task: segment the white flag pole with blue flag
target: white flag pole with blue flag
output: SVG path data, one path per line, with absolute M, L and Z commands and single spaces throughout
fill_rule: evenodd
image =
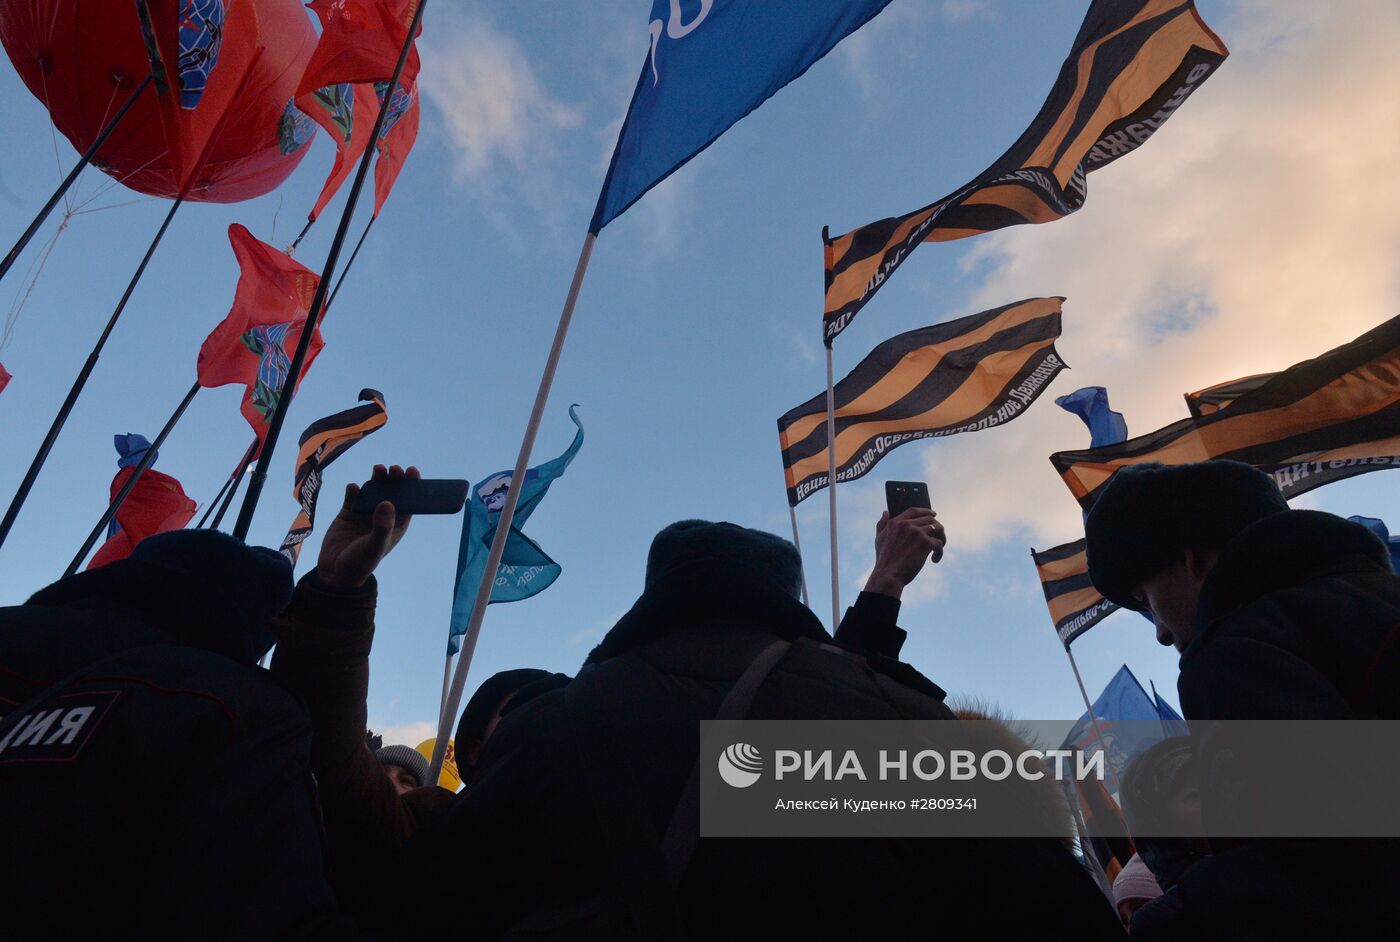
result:
M 514 483 L 524 477 L 576 303 L 598 233 L 652 188 L 710 144 L 884 8 L 890 0 L 845 0 L 819 3 L 808 0 L 654 0 L 647 28 L 648 46 L 642 70 L 574 272 L 485 564 L 481 574 L 498 571 L 520 497 Z M 486 604 L 493 590 L 492 580 L 481 578 L 461 642 L 461 655 L 452 675 L 430 767 L 429 781 L 436 781 L 444 761 L 450 723 L 459 707 Z
M 571 406 L 569 414 L 577 429 L 573 442 L 561 456 L 527 471 L 503 554 L 497 569 L 488 603 L 511 602 L 528 598 L 548 588 L 559 576 L 562 568 L 521 530 L 554 481 L 563 474 L 583 444 L 584 430 L 577 413 L 577 406 Z M 487 477 L 472 490 L 461 537 L 448 643 L 448 655 L 456 654 L 470 621 L 476 590 L 485 572 L 490 547 L 513 476 L 506 471 Z

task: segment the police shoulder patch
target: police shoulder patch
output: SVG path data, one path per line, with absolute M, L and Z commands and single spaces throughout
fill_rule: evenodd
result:
M 7 729 L 0 738 L 0 766 L 26 763 L 62 763 L 76 760 L 120 695 L 120 691 L 86 691 L 60 695 L 16 718 L 5 716 Z

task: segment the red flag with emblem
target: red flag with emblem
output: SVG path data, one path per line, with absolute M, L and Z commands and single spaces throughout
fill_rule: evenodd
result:
M 323 31 L 297 88 L 297 97 L 337 83 L 370 83 L 390 80 L 407 35 L 407 31 L 417 11 L 419 0 L 314 0 L 308 5 L 320 19 Z M 417 76 L 420 65 L 416 44 L 411 50 L 401 79 L 410 85 Z
M 244 226 L 232 224 L 228 234 L 241 270 L 234 300 L 228 315 L 205 340 L 199 352 L 197 371 L 199 385 L 209 387 L 238 383 L 248 387 L 240 410 L 261 441 L 266 433 L 268 420 L 275 409 L 320 277 L 281 251 L 254 238 Z M 324 345 L 318 328 L 311 341 L 298 384 Z
M 338 83 L 317 89 L 295 98 L 296 107 L 310 117 L 326 131 L 335 144 L 337 151 L 333 166 L 319 197 L 309 216 L 314 220 L 350 175 L 369 144 L 379 105 L 373 84 Z
M 419 97 L 416 82 L 402 82 L 390 100 L 389 109 L 376 146 L 377 154 L 375 169 L 375 201 L 374 216 L 378 215 L 394 184 L 416 140 L 420 120 Z M 382 96 L 386 82 L 376 85 L 377 95 Z

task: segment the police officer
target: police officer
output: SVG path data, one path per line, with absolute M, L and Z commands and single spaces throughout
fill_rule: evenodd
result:
M 292 597 L 291 566 L 276 552 L 246 545 L 214 530 L 161 533 L 142 542 L 128 559 L 63 579 L 16 607 L 0 608 L 0 906 L 6 938 L 268 939 L 353 937 L 356 929 L 337 909 L 324 875 L 316 788 L 308 768 L 310 721 L 296 700 L 255 665 L 272 643 L 269 621 Z

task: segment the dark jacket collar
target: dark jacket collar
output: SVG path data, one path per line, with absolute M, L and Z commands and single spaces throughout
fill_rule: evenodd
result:
M 1291 510 L 1266 517 L 1243 530 L 1225 546 L 1202 587 L 1197 617 L 1198 637 L 1215 622 L 1244 605 L 1271 592 L 1329 575 L 1356 572 L 1392 570 L 1389 552 L 1383 542 L 1366 527 L 1329 513 L 1305 510 Z
M 173 577 L 171 571 L 142 560 L 126 559 L 61 579 L 32 595 L 26 605 L 109 610 L 156 630 L 165 640 L 218 653 L 247 664 L 255 663 L 271 645 L 271 626 L 252 624 L 246 612 L 234 600 L 217 598 L 211 588 L 188 578 Z
M 747 580 L 731 567 L 698 565 L 667 575 L 663 582 L 646 591 L 591 652 L 585 663 L 594 663 L 629 651 L 674 631 L 708 623 L 723 623 L 757 628 L 787 640 L 803 637 L 830 644 L 831 638 L 815 615 L 796 599 L 777 589 Z

